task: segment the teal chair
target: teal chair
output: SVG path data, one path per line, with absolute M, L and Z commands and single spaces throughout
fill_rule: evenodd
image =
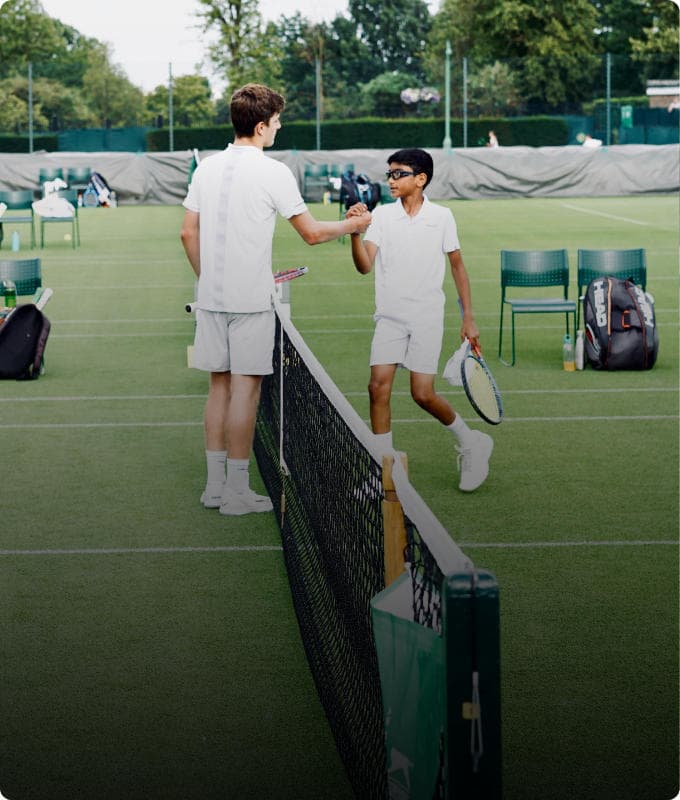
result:
M 78 192 L 83 192 L 88 186 L 92 172 L 91 167 L 75 167 L 67 169 L 66 181 L 69 189 L 75 190 Z
M 45 224 L 67 224 L 71 225 L 71 240 L 73 249 L 80 245 L 79 217 L 78 216 L 78 191 L 74 189 L 66 189 L 56 192 L 57 196 L 66 200 L 74 207 L 74 212 L 73 216 L 69 217 L 43 216 L 39 215 L 40 223 L 40 247 L 44 249 L 45 239 Z
M 24 296 L 33 295 L 42 287 L 41 262 L 39 258 L 32 258 L 30 259 L 0 259 L 0 284 L 5 280 L 10 280 L 14 282 L 16 286 L 18 296 Z
M 0 218 L 0 245 L 2 241 L 2 232 L 4 226 L 11 226 L 19 224 L 30 224 L 30 235 L 31 249 L 35 248 L 36 243 L 33 204 L 33 190 L 0 191 L 0 203 L 4 203 L 8 208 Z
M 569 320 L 571 315 L 576 330 L 576 302 L 568 299 L 569 277 L 568 255 L 566 248 L 556 250 L 541 250 L 519 251 L 501 250 L 501 298 L 498 355 L 502 363 L 511 366 L 515 364 L 516 352 L 515 316 L 519 314 L 535 314 L 558 313 L 565 315 L 566 329 L 567 335 L 570 331 Z M 510 307 L 511 315 L 511 362 L 505 362 L 502 356 L 503 324 L 504 310 L 506 305 Z M 561 292 L 551 297 L 537 296 L 534 290 L 546 287 L 561 288 Z M 526 293 L 518 296 L 519 289 L 527 289 Z M 512 290 L 512 297 L 507 290 Z
M 324 164 L 317 165 L 305 164 L 303 175 L 303 196 L 306 202 L 318 202 L 322 199 L 324 192 L 329 191 L 329 178 L 328 165 Z
M 577 328 L 580 323 L 581 306 L 586 289 L 592 280 L 604 276 L 614 277 L 623 280 L 629 279 L 645 291 L 647 282 L 646 255 L 644 248 L 615 250 L 614 249 L 602 250 L 579 249 L 577 256 L 577 280 L 579 301 L 577 311 Z
M 58 178 L 62 180 L 65 179 L 63 167 L 45 167 L 39 169 L 39 179 L 38 179 L 40 194 L 43 195 L 43 184 L 48 181 L 53 181 Z

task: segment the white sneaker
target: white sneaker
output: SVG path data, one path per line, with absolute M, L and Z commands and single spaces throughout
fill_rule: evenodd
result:
M 201 496 L 200 501 L 205 508 L 218 508 L 222 503 L 222 498 L 226 485 L 226 481 L 220 482 L 208 482 Z
M 458 454 L 458 466 L 460 473 L 459 490 L 468 492 L 474 491 L 486 480 L 489 470 L 489 459 L 492 453 L 494 444 L 492 437 L 479 431 L 473 431 L 469 443 L 464 446 L 457 447 Z
M 242 493 L 238 493 L 229 488 L 225 488 L 222 497 L 222 501 L 219 510 L 222 515 L 242 515 L 250 513 L 256 513 L 272 511 L 273 505 L 269 497 L 256 494 L 251 488 Z

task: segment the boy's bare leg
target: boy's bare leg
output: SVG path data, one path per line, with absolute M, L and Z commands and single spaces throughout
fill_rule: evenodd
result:
M 448 401 L 440 395 L 436 393 L 434 386 L 435 376 L 416 372 L 410 372 L 410 384 L 412 397 L 417 404 L 442 423 L 447 426 L 453 423 L 456 415 Z
M 385 434 L 391 432 L 391 409 L 390 404 L 392 387 L 396 370 L 396 364 L 389 365 L 372 365 L 370 381 L 368 387 L 370 403 L 370 417 L 373 434 Z

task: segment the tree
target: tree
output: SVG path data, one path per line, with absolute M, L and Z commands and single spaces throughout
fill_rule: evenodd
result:
M 651 0 L 645 4 L 652 14 L 649 24 L 630 39 L 633 60 L 642 67 L 641 71 L 643 80 L 652 79 L 678 79 L 678 53 L 680 45 L 677 7 L 667 0 Z
M 48 62 L 53 53 L 59 49 L 60 43 L 58 31 L 51 18 L 45 14 L 38 0 L 10 0 L 2 7 L 2 25 L 0 25 L 0 78 L 16 74 L 25 74 L 29 63 Z
M 208 79 L 198 75 L 184 75 L 173 80 L 173 111 L 175 123 L 187 127 L 209 126 L 215 122 L 215 105 L 211 97 L 210 85 Z M 169 88 L 164 85 L 159 85 L 146 98 L 146 107 L 149 118 L 154 119 L 160 116 L 167 120 L 169 104 Z
M 393 118 L 404 116 L 405 108 L 401 95 L 403 91 L 413 86 L 413 76 L 402 72 L 395 71 L 381 74 L 361 86 L 362 102 L 361 112 L 366 115 Z
M 217 41 L 209 46 L 208 50 L 210 59 L 215 66 L 224 76 L 233 89 L 256 79 L 251 68 L 268 55 L 264 46 L 262 18 L 258 8 L 258 0 L 198 0 L 201 9 L 196 14 L 204 33 L 217 32 Z
M 100 44 L 98 48 L 92 50 L 88 57 L 88 67 L 83 77 L 83 93 L 90 107 L 95 110 L 98 122 L 101 127 L 141 125 L 145 120 L 143 92 L 129 81 L 120 67 L 111 65 L 109 45 Z
M 360 38 L 368 47 L 375 58 L 382 62 L 382 71 L 406 70 L 420 80 L 424 78 L 422 59 L 432 20 L 426 3 L 421 0 L 349 0 L 349 9 L 352 19 L 357 23 Z
M 599 58 L 594 52 L 594 31 L 597 21 L 596 9 L 589 0 L 564 0 L 559 3 L 539 3 L 534 0 L 444 0 L 433 26 L 433 33 L 428 42 L 428 67 L 432 73 L 437 65 L 437 77 L 441 76 L 444 41 L 450 39 L 458 57 L 467 56 L 472 71 L 498 60 L 512 69 L 515 85 L 529 108 L 535 110 L 564 110 L 591 96 L 594 80 L 599 64 Z

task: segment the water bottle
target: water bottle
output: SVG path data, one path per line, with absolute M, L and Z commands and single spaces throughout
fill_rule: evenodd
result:
M 576 334 L 575 355 L 575 365 L 577 370 L 584 370 L 584 333 L 582 330 L 578 330 Z
M 571 338 L 569 334 L 565 334 L 562 347 L 563 359 L 563 369 L 567 371 L 575 371 L 574 350 Z
M 17 253 L 20 249 L 20 235 L 18 231 L 14 230 L 11 236 L 11 250 Z
M 16 285 L 12 280 L 3 280 L 2 286 L 4 297 L 4 305 L 9 308 L 12 308 L 16 307 L 16 298 L 17 294 Z

